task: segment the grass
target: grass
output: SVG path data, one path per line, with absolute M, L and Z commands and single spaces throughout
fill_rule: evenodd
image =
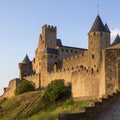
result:
M 75 102 L 71 99 L 68 99 L 64 101 L 60 101 L 55 103 L 47 104 L 47 105 L 42 102 L 41 97 L 43 93 L 42 91 L 35 91 L 33 92 L 25 93 L 25 94 L 13 97 L 9 99 L 4 99 L 0 100 L 0 120 L 15 120 L 13 119 L 19 120 L 17 119 L 24 120 L 57 120 L 58 114 L 61 113 L 73 112 L 77 112 L 81 106 L 86 106 L 86 105 L 88 101 L 81 101 Z

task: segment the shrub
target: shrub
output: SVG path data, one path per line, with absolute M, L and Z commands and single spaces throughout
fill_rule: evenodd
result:
M 73 105 L 74 105 L 74 102 L 72 98 L 69 99 L 68 99 L 64 102 L 64 106 Z
M 64 85 L 64 80 L 63 79 L 59 79 L 57 80 L 52 81 L 49 85 L 48 83 L 48 85 L 43 96 L 43 100 L 47 102 L 53 102 L 57 101 L 61 99 L 63 99 L 67 97 L 67 99 L 70 95 L 70 89 Z
M 7 100 L 7 98 L 4 98 L 0 99 L 0 104 L 1 104 Z
M 15 91 L 15 95 L 18 95 L 26 92 L 35 90 L 34 83 L 30 81 L 24 80 L 20 82 L 17 86 Z

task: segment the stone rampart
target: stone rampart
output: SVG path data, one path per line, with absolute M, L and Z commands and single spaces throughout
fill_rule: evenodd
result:
M 57 48 L 59 56 L 59 60 L 63 60 L 63 59 L 71 57 L 77 55 L 84 53 L 87 49 L 78 48 L 65 46 L 61 46 Z
M 36 75 L 31 75 L 23 78 L 26 80 L 31 81 L 35 83 L 35 87 L 36 89 L 41 87 L 41 80 L 40 82 L 41 78 L 41 74 L 34 74 Z
M 62 64 L 62 68 L 67 69 L 72 69 L 73 67 L 73 69 L 80 66 L 85 66 L 87 69 L 88 63 L 88 51 L 83 52 L 85 53 L 80 54 L 67 58 L 63 60 Z
M 16 89 L 17 84 L 20 82 L 20 79 L 16 78 L 10 81 L 8 86 L 5 90 L 3 95 L 2 96 L 2 97 L 9 98 L 15 95 L 14 94 L 14 93 Z
M 67 84 L 71 83 L 71 77 L 72 73 L 71 75 L 72 71 L 65 71 L 59 70 L 56 72 L 47 73 L 45 74 L 46 73 L 41 74 L 41 79 L 42 77 L 41 82 L 41 87 L 46 87 L 52 80 L 59 79 L 64 79 L 65 80 L 65 84 Z
M 106 75 L 105 73 L 106 85 L 106 91 L 108 95 L 112 94 L 113 93 L 117 90 L 119 89 L 120 84 L 119 80 L 120 82 L 120 76 L 119 78 L 120 74 L 119 72 L 120 70 L 120 64 L 119 66 L 120 62 L 120 50 L 118 49 L 114 49 L 110 48 L 112 49 L 106 49 L 105 52 L 105 71 Z
M 74 96 L 72 96 L 74 100 L 78 100 L 91 99 L 97 99 L 99 95 L 99 79 L 97 73 L 99 71 L 95 71 L 92 69 L 84 70 L 86 69 L 80 69 L 80 70 L 73 72 L 72 77 L 72 95 Z

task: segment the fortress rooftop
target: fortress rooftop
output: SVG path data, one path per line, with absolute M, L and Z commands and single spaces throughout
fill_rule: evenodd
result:
M 101 19 L 99 15 L 98 14 L 91 29 L 90 32 L 100 31 L 107 32 L 107 31 L 108 30 L 109 30 L 107 25 L 105 28 L 105 27 Z M 106 29 L 107 27 L 107 29 L 106 31 Z

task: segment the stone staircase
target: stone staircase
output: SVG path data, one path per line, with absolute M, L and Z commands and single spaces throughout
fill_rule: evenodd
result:
M 89 102 L 87 107 L 83 108 L 81 108 L 80 107 L 79 112 L 71 113 L 59 114 L 58 116 L 58 120 L 93 120 L 97 114 L 103 111 L 104 111 L 104 109 L 108 106 L 119 97 L 120 97 L 120 92 L 115 92 L 117 93 L 113 93 L 113 95 L 104 96 L 103 98 L 95 102 Z

